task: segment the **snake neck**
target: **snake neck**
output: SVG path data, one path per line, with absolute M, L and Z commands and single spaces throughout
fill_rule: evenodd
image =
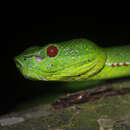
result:
M 102 79 L 100 80 L 105 79 L 117 78 L 119 77 L 130 76 L 130 46 L 128 45 L 126 46 L 118 47 L 104 48 L 104 49 L 106 53 L 107 57 L 106 61 L 102 70 L 92 77 L 89 79 L 97 80 Z

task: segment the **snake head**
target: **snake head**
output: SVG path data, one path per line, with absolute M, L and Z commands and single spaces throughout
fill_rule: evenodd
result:
M 106 56 L 105 52 L 94 43 L 93 42 L 86 39 L 74 39 L 76 40 L 72 40 L 65 42 L 58 43 L 48 44 L 43 47 L 32 47 L 25 50 L 24 52 L 17 56 L 15 58 L 16 65 L 17 67 L 23 75 L 25 77 L 31 79 L 39 80 L 52 81 L 77 81 L 89 79 L 89 77 L 98 72 L 102 69 L 105 63 L 106 57 Z

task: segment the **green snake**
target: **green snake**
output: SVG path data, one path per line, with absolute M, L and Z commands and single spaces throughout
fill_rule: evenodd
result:
M 72 40 L 58 43 L 51 43 L 46 45 L 42 47 L 36 46 L 31 47 L 25 50 L 24 52 L 17 56 L 15 58 L 16 65 L 17 67 L 25 78 L 37 80 L 50 81 L 80 81 L 101 80 L 115 78 L 127 76 L 130 76 L 130 45 L 121 46 L 113 47 L 102 48 L 98 46 L 93 42 L 89 40 L 85 39 L 76 39 Z

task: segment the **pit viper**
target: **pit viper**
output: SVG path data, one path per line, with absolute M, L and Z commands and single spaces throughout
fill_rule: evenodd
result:
M 17 56 L 15 58 L 16 65 L 17 67 L 25 78 L 37 80 L 50 81 L 83 81 L 98 80 L 102 80 L 121 77 L 128 76 L 130 76 L 130 45 L 120 46 L 116 46 L 104 48 L 100 47 L 93 42 L 89 40 L 85 39 L 74 39 L 72 40 L 66 41 L 58 43 L 51 43 L 46 45 L 42 47 L 38 46 L 35 46 L 28 48 L 23 52 Z

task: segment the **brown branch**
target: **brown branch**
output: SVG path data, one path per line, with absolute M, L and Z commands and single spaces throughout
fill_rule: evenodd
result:
M 101 98 L 104 98 L 114 96 L 121 95 L 130 94 L 130 88 L 125 88 L 118 90 L 113 88 L 99 87 L 101 88 L 96 88 L 88 89 L 84 91 L 81 91 L 77 93 L 69 94 L 65 96 L 61 97 L 55 102 L 51 105 L 56 109 L 60 109 L 65 108 L 71 106 L 75 104 L 86 103 L 84 102 L 89 102 L 97 100 Z

